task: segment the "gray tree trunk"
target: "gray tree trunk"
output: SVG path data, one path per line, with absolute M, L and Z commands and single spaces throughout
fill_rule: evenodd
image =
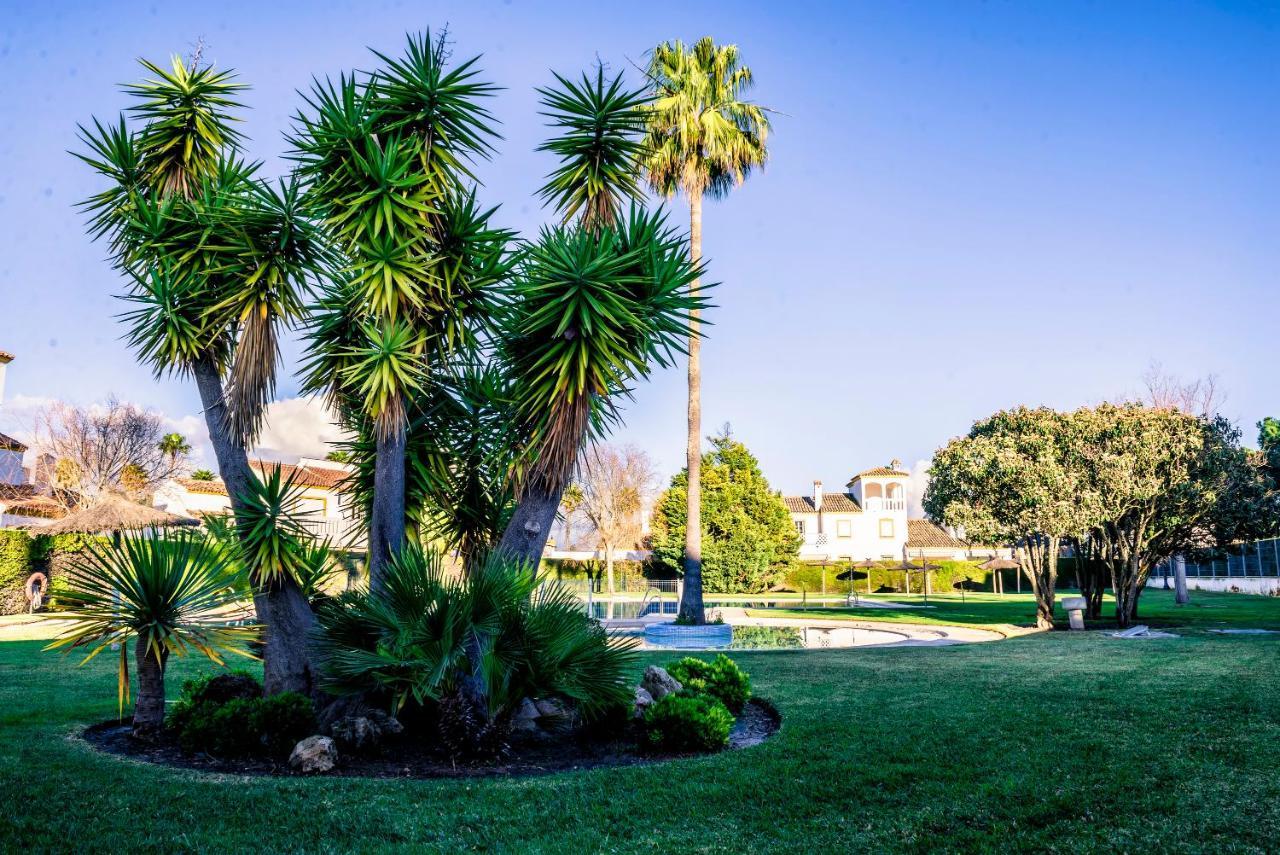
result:
M 554 489 L 547 489 L 543 487 L 529 487 L 521 498 L 505 530 L 497 548 L 498 552 L 508 559 L 519 561 L 535 569 L 539 566 L 543 552 L 557 513 L 565 486 Z
M 273 588 L 256 594 L 254 600 L 258 620 L 265 626 L 264 663 L 264 691 L 269 695 L 290 690 L 311 696 L 317 691 L 309 651 L 309 636 L 315 620 L 309 604 L 293 579 L 287 578 Z M 204 357 L 192 367 L 201 399 L 208 431 L 220 474 L 227 489 L 233 512 L 238 515 L 244 510 L 243 498 L 247 493 L 252 476 L 243 442 L 228 429 L 221 375 L 211 358 Z
M 163 728 L 165 709 L 164 671 L 168 653 L 162 653 L 160 660 L 148 652 L 141 639 L 136 639 L 135 644 L 135 664 L 137 675 L 138 688 L 132 724 L 132 736 L 143 739 L 154 739 Z
M 1180 605 L 1185 605 L 1189 603 L 1189 595 L 1186 571 L 1186 564 L 1184 556 L 1179 555 L 1174 558 L 1175 584 L 1175 602 Z
M 368 541 L 368 565 L 370 590 L 381 590 L 384 585 L 387 561 L 402 550 L 405 542 L 405 456 L 408 430 L 403 424 L 399 429 L 378 437 L 376 447 L 374 494 Z
M 684 582 L 679 609 L 679 618 L 686 623 L 705 624 L 705 612 L 703 599 L 701 543 L 702 527 L 700 514 L 701 506 L 700 466 L 701 460 L 701 431 L 699 311 L 693 310 L 690 319 L 688 378 L 687 444 L 687 488 L 686 531 L 684 557 Z M 696 190 L 690 193 L 690 259 L 695 266 L 700 262 L 702 251 L 702 193 Z M 694 280 L 691 287 L 697 289 L 700 280 Z

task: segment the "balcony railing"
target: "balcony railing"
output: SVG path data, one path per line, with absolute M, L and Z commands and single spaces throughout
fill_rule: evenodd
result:
M 301 520 L 302 526 L 319 540 L 329 540 L 333 546 L 357 549 L 365 549 L 366 539 L 365 529 L 354 520 L 340 517 L 314 517 Z
M 869 497 L 864 499 L 864 510 L 869 511 L 901 511 L 905 510 L 905 499 L 895 498 Z

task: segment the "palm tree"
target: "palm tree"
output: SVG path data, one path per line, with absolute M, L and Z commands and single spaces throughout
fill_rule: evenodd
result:
M 82 664 L 114 646 L 119 645 L 118 693 L 121 715 L 129 696 L 129 642 L 133 640 L 138 687 L 132 725 L 135 737 L 153 738 L 163 726 L 165 703 L 164 677 L 169 657 L 195 651 L 222 665 L 225 653 L 251 656 L 246 645 L 258 636 L 258 627 L 230 625 L 217 611 L 235 601 L 240 593 L 234 588 L 235 570 L 214 542 L 185 532 L 162 540 L 141 535 L 123 535 L 111 546 L 88 543 L 77 564 L 67 572 L 68 590 L 59 593 L 60 609 L 50 615 L 71 625 L 45 649 L 88 651 Z
M 562 215 L 563 225 L 547 229 L 522 248 L 511 289 L 514 298 L 500 318 L 499 358 L 514 384 L 513 415 L 525 450 L 517 464 L 518 504 L 497 548 L 505 557 L 534 566 L 538 563 L 581 448 L 591 439 L 601 437 L 617 416 L 617 401 L 629 394 L 630 384 L 684 351 L 684 336 L 692 313 L 706 304 L 697 286 L 698 266 L 687 259 L 681 238 L 667 226 L 664 216 L 640 208 L 639 163 L 646 96 L 625 88 L 620 75 L 608 81 L 600 68 L 575 84 L 556 74 L 559 88 L 539 89 L 546 115 L 559 134 L 539 148 L 557 155 L 561 163 L 539 192 Z
M 158 444 L 158 449 L 169 458 L 169 468 L 172 473 L 177 471 L 179 458 L 189 454 L 193 449 L 181 433 L 172 432 L 165 435 Z
M 375 434 L 375 468 L 368 536 L 370 585 L 379 588 L 389 559 L 403 547 L 406 534 L 405 459 L 411 402 L 448 357 L 472 349 L 485 333 L 497 308 L 498 288 L 509 271 L 506 248 L 511 234 L 488 226 L 491 213 L 477 205 L 468 163 L 488 157 L 495 134 L 491 115 L 480 105 L 497 87 L 478 81 L 474 58 L 450 68 L 448 45 L 427 35 L 412 36 L 399 59 L 376 52 L 379 70 L 316 83 L 308 100 L 308 113 L 298 116 L 292 142 L 310 203 L 323 214 L 326 230 L 343 256 L 342 275 L 334 277 L 313 314 L 307 390 L 326 393 L 349 428 Z
M 174 373 L 195 378 L 215 456 L 235 514 L 242 514 L 254 480 L 245 451 L 257 432 L 275 384 L 277 326 L 297 320 L 310 276 L 325 265 L 325 254 L 293 184 L 274 188 L 255 178 L 256 167 L 238 158 L 234 96 L 244 88 L 231 73 L 174 58 L 170 70 L 143 61 L 152 78 L 124 90 L 138 101 L 128 112 L 143 125 L 131 130 L 125 116 L 107 125 L 96 120 L 80 134 L 88 152 L 78 157 L 109 181 L 107 188 L 84 201 L 92 237 L 107 240 L 114 266 L 132 281 L 125 299 L 135 307 L 124 315 L 128 340 L 157 376 Z M 314 618 L 297 585 L 287 577 L 254 598 L 260 619 L 268 628 L 263 668 L 267 692 L 313 690 L 305 637 Z
M 767 160 L 766 138 L 770 127 L 766 109 L 741 98 L 754 82 L 751 70 L 741 64 L 737 45 L 717 46 L 709 36 L 688 47 L 679 41 L 661 43 L 652 51 L 648 71 L 653 89 L 644 165 L 652 188 L 667 196 L 684 191 L 690 202 L 689 256 L 699 266 L 702 255 L 702 204 L 704 195 L 721 198 Z M 700 490 L 701 428 L 699 314 L 695 309 L 689 327 L 687 464 L 688 468 L 688 495 L 685 555 L 685 581 L 679 615 L 684 620 L 701 624 L 705 618 L 702 600 Z

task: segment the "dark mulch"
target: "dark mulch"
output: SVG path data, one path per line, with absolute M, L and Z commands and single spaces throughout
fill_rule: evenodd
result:
M 453 765 L 435 750 L 405 738 L 387 749 L 382 756 L 343 756 L 330 776 L 381 778 L 441 778 L 542 775 L 570 771 L 661 762 L 691 755 L 654 754 L 639 751 L 633 740 L 594 740 L 571 736 L 562 739 L 516 745 L 508 757 L 500 761 Z M 129 722 L 110 721 L 91 726 L 82 733 L 85 741 L 101 751 L 166 766 L 223 774 L 295 776 L 285 758 L 222 758 L 204 754 L 185 753 L 173 742 L 146 743 L 131 738 Z M 769 700 L 752 698 L 733 724 L 728 751 L 760 744 L 781 727 L 781 715 Z

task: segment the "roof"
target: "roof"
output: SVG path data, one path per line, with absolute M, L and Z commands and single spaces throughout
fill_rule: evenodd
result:
M 841 493 L 823 493 L 822 509 L 823 513 L 861 513 L 862 509 L 851 495 Z M 790 513 L 816 513 L 813 498 L 808 496 L 788 496 L 783 499 Z
M 34 496 L 36 492 L 35 484 L 12 484 L 0 483 L 0 501 L 20 501 L 28 499 Z
M 102 533 L 130 529 L 142 529 L 178 525 L 197 525 L 198 521 L 139 504 L 121 496 L 108 493 L 101 496 L 95 503 L 88 507 L 48 525 L 40 526 L 41 533 L 55 534 L 60 533 Z
M 849 485 L 864 477 L 893 477 L 910 478 L 909 473 L 902 470 L 889 467 L 876 467 L 856 474 L 849 482 Z
M 292 477 L 297 485 L 329 490 L 339 490 L 342 482 L 350 474 L 344 470 L 280 463 L 271 461 L 253 460 L 250 465 L 264 474 L 276 466 L 280 467 L 282 477 L 286 479 Z M 189 478 L 176 478 L 177 483 L 192 493 L 219 495 L 226 495 L 227 491 L 224 483 L 219 479 L 206 481 Z
M 0 432 L 0 450 L 22 451 L 26 451 L 28 447 L 18 440 Z
M 58 519 L 66 515 L 67 509 L 59 502 L 46 496 L 38 495 L 12 503 L 6 503 L 3 509 L 6 514 L 17 516 Z
M 906 545 L 908 549 L 921 548 L 951 548 L 962 549 L 970 547 L 967 542 L 954 537 L 941 527 L 926 519 L 909 519 L 908 524 L 908 537 Z

